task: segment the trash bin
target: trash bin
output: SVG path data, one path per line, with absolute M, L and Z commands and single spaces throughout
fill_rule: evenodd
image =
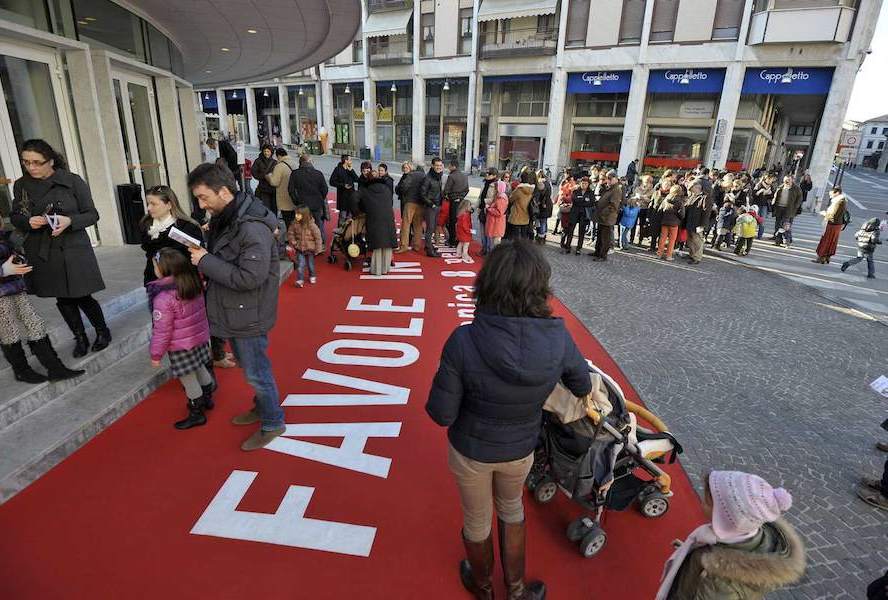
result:
M 371 160 L 372 156 L 370 147 L 364 147 L 359 150 L 359 156 L 361 160 Z
M 126 244 L 141 244 L 140 226 L 140 222 L 145 215 L 145 209 L 142 194 L 142 187 L 137 184 L 123 184 L 117 186 L 117 194 L 119 213 L 124 240 Z

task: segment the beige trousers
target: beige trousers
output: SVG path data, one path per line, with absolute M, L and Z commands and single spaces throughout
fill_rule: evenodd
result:
M 467 458 L 449 445 L 448 465 L 455 478 L 459 490 L 464 520 L 463 532 L 466 539 L 472 542 L 480 542 L 487 539 L 491 532 L 494 503 L 499 519 L 506 523 L 517 523 L 524 520 L 524 514 L 522 498 L 525 480 L 533 464 L 533 453 L 519 460 L 500 463 L 483 463 Z
M 424 207 L 414 202 L 409 202 L 405 204 L 402 216 L 400 235 L 400 248 L 405 249 L 409 248 L 410 238 L 410 229 L 413 228 L 413 247 L 418 253 L 423 237 Z
M 703 249 L 704 243 L 702 234 L 698 233 L 695 231 L 688 231 L 686 243 L 690 258 L 697 261 L 701 260 L 703 256 Z

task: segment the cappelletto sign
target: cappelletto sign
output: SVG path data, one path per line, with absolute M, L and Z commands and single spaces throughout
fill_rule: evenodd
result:
M 797 95 L 826 95 L 830 90 L 834 69 L 830 67 L 791 67 L 753 68 L 746 68 L 742 90 L 743 94 L 774 94 Z
M 628 93 L 630 89 L 632 71 L 589 71 L 581 73 L 569 73 L 567 88 L 568 93 L 590 93 L 603 94 Z
M 655 70 L 650 71 L 648 83 L 648 91 L 656 93 L 675 93 L 679 94 L 702 93 L 721 93 L 724 83 L 725 69 L 708 69 L 674 68 L 675 69 Z

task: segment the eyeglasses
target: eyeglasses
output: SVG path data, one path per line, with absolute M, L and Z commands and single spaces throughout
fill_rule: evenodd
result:
M 21 159 L 21 164 L 25 167 L 38 166 L 43 166 L 48 163 L 50 159 L 42 160 L 44 161 L 36 160 L 29 160 Z
M 163 185 L 158 185 L 152 187 L 147 190 L 146 195 L 150 195 L 163 194 L 167 193 L 170 189 L 169 186 Z

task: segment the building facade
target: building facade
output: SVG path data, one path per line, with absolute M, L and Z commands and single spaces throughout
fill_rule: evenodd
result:
M 593 161 L 613 163 L 622 171 L 636 158 L 648 169 L 707 165 L 737 170 L 780 164 L 789 170 L 811 170 L 817 193 L 822 194 L 842 129 L 842 121 L 858 67 L 867 52 L 882 1 L 832 0 L 363 0 L 361 28 L 352 45 L 320 66 L 304 83 L 315 88 L 316 125 L 329 139 L 326 152 L 369 152 L 378 159 L 427 161 L 432 154 L 500 168 L 528 165 L 553 169 Z M 279 98 L 287 97 L 296 80 L 277 83 Z M 267 81 L 246 88 L 265 88 Z
M 873 168 L 877 168 L 882 157 L 885 153 L 885 146 L 888 141 L 888 115 L 881 115 L 883 116 L 868 120 L 860 124 L 859 144 L 854 162 L 860 166 L 864 166 Z

